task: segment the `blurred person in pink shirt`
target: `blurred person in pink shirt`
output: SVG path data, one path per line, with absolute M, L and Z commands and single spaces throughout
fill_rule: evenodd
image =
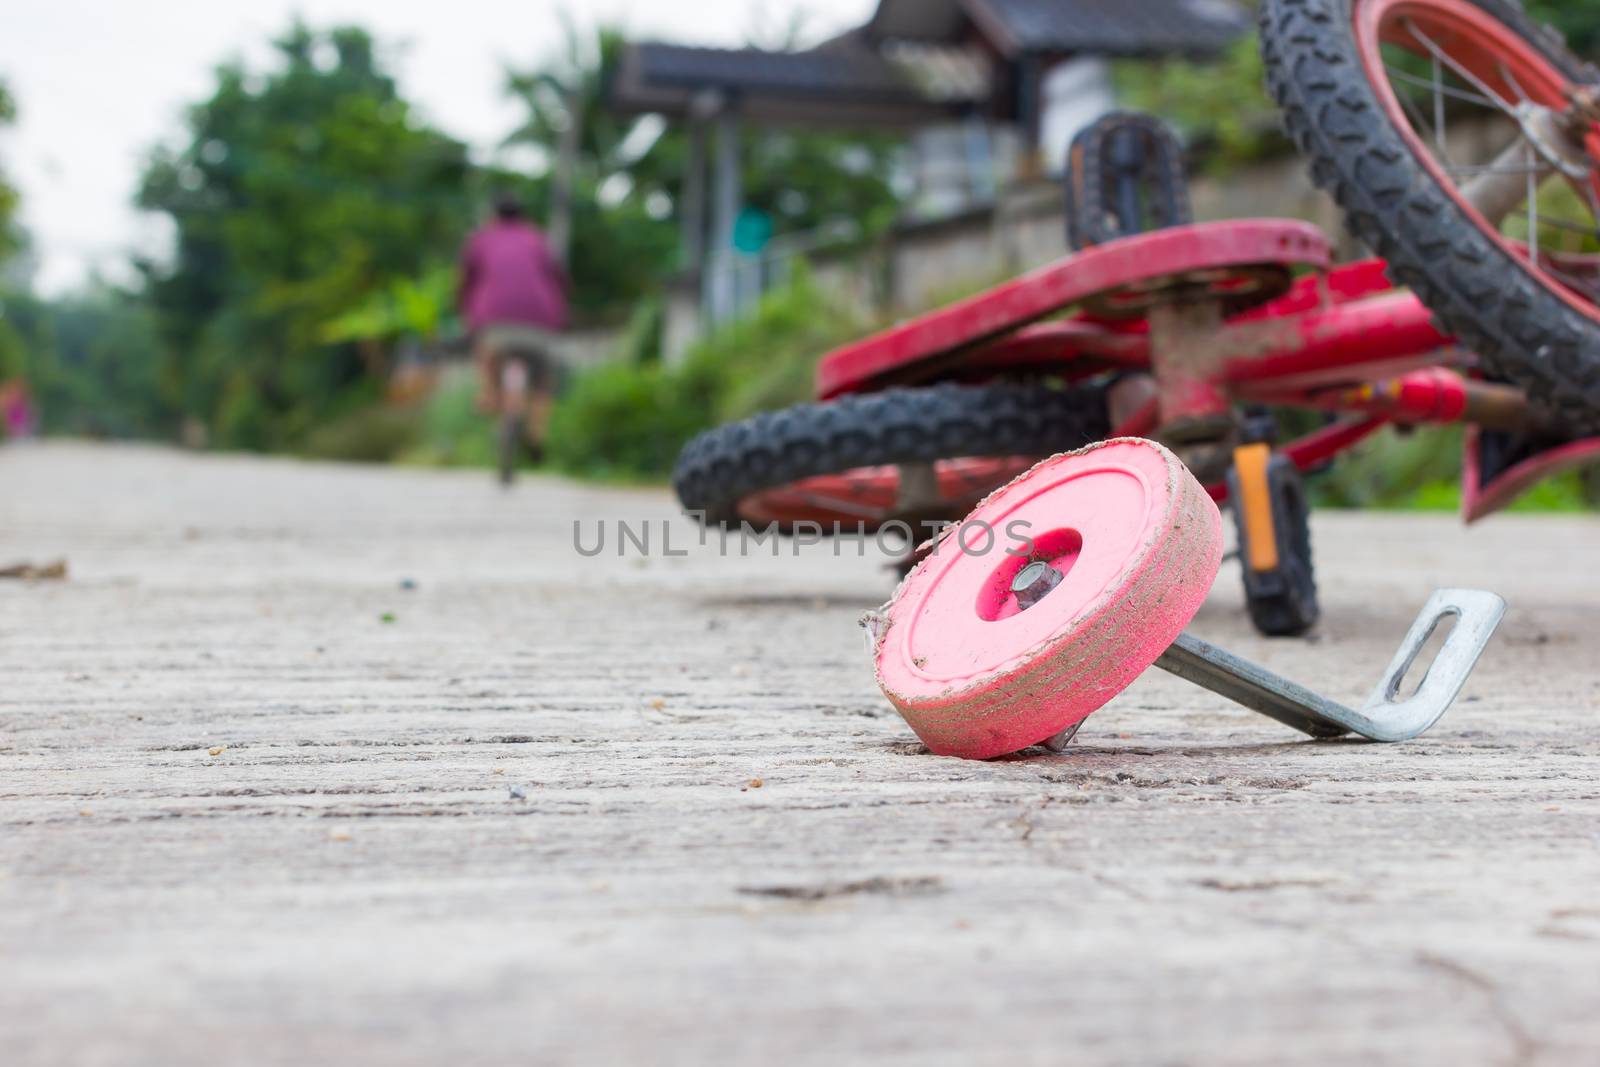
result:
M 459 309 L 472 337 L 474 358 L 480 378 L 479 406 L 513 420 L 525 419 L 525 434 L 537 457 L 556 386 L 555 335 L 566 328 L 568 316 L 567 275 L 544 234 L 526 219 L 520 201 L 504 192 L 495 198 L 494 217 L 470 236 L 463 250 L 460 269 Z
M 26 383 L 21 378 L 0 384 L 0 439 L 21 440 L 32 436 L 35 430 L 35 417 L 30 392 Z

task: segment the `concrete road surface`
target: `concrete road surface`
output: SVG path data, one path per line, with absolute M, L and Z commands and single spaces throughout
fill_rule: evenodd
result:
M 617 558 L 614 523 L 671 520 L 668 495 L 531 480 L 505 495 L 483 474 L 373 469 L 57 444 L 0 449 L 0 563 L 68 559 L 67 581 L 0 581 L 0 1064 L 44 1064 L 924 1064 L 1598 1064 L 1600 1050 L 1600 522 L 1502 517 L 1469 532 L 1444 515 L 1324 514 L 1315 526 L 1327 617 L 1315 640 L 1272 644 L 1251 635 L 1230 564 L 1194 631 L 1339 698 L 1361 700 L 1429 590 L 1447 583 L 1500 590 L 1514 607 L 1461 703 L 1423 740 L 1398 746 L 1312 741 L 1157 672 L 1096 715 L 1064 756 L 973 764 L 927 756 L 875 691 L 857 618 L 891 590 L 874 555 L 721 558 L 678 521 L 669 558 L 653 524 L 651 558 Z M 589 547 L 607 519 L 607 554 L 587 559 L 572 544 L 575 518 Z

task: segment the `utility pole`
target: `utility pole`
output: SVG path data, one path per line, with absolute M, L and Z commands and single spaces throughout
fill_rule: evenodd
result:
M 553 253 L 564 267 L 568 265 L 573 227 L 573 197 L 584 116 L 582 110 L 580 92 L 569 88 L 562 97 L 567 120 L 565 126 L 561 131 L 553 176 L 551 209 L 549 224 L 549 238 Z

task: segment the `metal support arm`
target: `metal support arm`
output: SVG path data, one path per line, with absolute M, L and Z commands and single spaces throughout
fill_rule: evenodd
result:
M 1348 708 L 1186 633 L 1155 662 L 1159 667 L 1314 737 L 1327 738 L 1353 732 L 1376 742 L 1395 742 L 1415 738 L 1435 724 L 1455 700 L 1506 612 L 1505 600 L 1491 592 L 1452 589 L 1436 591 L 1416 620 L 1379 684 L 1360 711 Z M 1438 626 L 1452 617 L 1455 624 L 1414 694 L 1397 700 L 1403 682 Z

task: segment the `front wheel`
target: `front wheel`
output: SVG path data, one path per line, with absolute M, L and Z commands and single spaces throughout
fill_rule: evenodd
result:
M 1291 134 L 1312 163 L 1313 178 L 1336 197 L 1354 234 L 1389 260 L 1391 277 L 1416 291 L 1444 327 L 1576 431 L 1600 431 L 1600 174 L 1600 73 L 1569 52 L 1553 32 L 1538 26 L 1512 0 L 1265 0 L 1261 12 L 1262 47 L 1268 79 Z

